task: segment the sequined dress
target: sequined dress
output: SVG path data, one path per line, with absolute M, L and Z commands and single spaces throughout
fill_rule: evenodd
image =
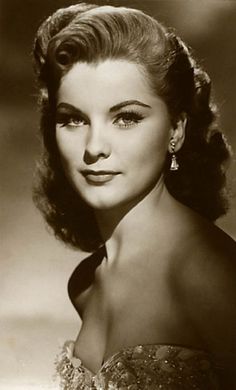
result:
M 107 360 L 96 374 L 93 373 L 84 366 L 80 359 L 73 357 L 74 342 L 68 340 L 64 345 L 62 351 L 58 357 L 56 363 L 56 370 L 60 377 L 61 385 L 61 389 L 66 390 L 150 390 L 158 389 L 167 390 L 215 390 L 219 389 L 214 368 L 209 355 L 206 352 L 180 346 L 157 344 L 139 345 L 126 348 L 115 354 Z

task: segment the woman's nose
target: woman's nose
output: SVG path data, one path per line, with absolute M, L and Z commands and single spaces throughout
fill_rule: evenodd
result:
M 105 158 L 109 157 L 110 153 L 110 144 L 108 139 L 105 133 L 101 127 L 93 126 L 94 127 L 91 126 L 88 133 L 86 142 L 85 151 L 85 156 L 86 162 L 93 162 L 101 158 Z

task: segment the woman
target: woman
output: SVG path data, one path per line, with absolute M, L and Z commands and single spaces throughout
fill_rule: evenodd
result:
M 41 95 L 42 115 L 41 125 L 45 149 L 44 166 L 36 196 L 37 203 L 56 236 L 65 242 L 91 253 L 73 272 L 68 285 L 69 297 L 82 319 L 82 326 L 76 341 L 66 343 L 57 366 L 64 389 L 232 389 L 235 385 L 234 372 L 236 344 L 235 273 L 235 242 L 212 223 L 227 210 L 223 190 L 225 182 L 224 164 L 229 155 L 227 144 L 217 127 L 210 95 L 210 78 L 196 63 L 180 38 L 151 17 L 138 10 L 119 7 L 88 5 L 83 3 L 59 10 L 44 22 L 37 33 L 34 51 Z

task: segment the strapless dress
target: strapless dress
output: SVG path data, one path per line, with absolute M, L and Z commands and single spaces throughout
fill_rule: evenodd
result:
M 214 365 L 211 360 L 209 354 L 203 351 L 189 348 L 183 346 L 155 344 L 140 345 L 128 347 L 116 353 L 105 362 L 96 374 L 85 367 L 80 359 L 73 356 L 74 346 L 74 341 L 67 341 L 64 345 L 56 360 L 56 371 L 60 378 L 61 389 L 66 390 L 152 390 L 220 390 Z

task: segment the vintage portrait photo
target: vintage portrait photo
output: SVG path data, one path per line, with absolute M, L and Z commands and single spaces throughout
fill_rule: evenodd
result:
M 235 128 L 236 98 L 236 0 L 97 0 L 92 1 L 60 0 L 1 0 L 1 108 L 0 112 L 1 174 L 1 213 L 0 332 L 1 342 L 0 367 L 0 390 L 236 390 L 236 132 Z

